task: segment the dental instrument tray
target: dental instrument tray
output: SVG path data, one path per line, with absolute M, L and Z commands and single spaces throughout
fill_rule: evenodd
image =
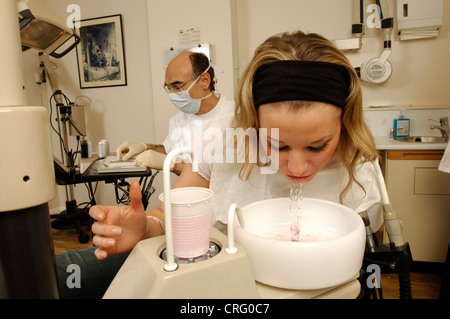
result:
M 117 156 L 108 156 L 98 161 L 96 167 L 94 171 L 101 174 L 110 173 L 133 172 L 146 172 L 148 167 L 139 167 L 134 164 L 134 157 L 126 161 L 117 160 Z

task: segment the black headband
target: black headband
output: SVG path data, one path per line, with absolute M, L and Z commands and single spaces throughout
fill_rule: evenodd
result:
M 344 108 L 350 91 L 350 77 L 346 68 L 340 64 L 312 61 L 285 60 L 268 63 L 260 67 L 256 72 L 253 83 L 253 95 L 254 103 L 256 108 L 263 104 L 284 101 L 313 101 L 330 103 L 339 107 Z

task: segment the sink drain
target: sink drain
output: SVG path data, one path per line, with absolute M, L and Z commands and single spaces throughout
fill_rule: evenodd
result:
M 207 252 L 203 255 L 197 257 L 189 258 L 180 258 L 176 256 L 175 257 L 175 262 L 179 264 L 185 264 L 196 263 L 207 260 L 215 256 L 219 253 L 221 249 L 220 248 L 216 243 L 212 242 L 210 242 L 210 246 Z M 167 261 L 167 253 L 165 248 L 160 254 L 160 258 L 166 261 Z

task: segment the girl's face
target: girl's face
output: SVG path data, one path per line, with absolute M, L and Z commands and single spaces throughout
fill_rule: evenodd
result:
M 262 143 L 267 153 L 273 156 L 279 156 L 279 170 L 291 181 L 295 183 L 309 183 L 324 166 L 336 150 L 339 141 L 341 128 L 341 109 L 333 105 L 321 102 L 316 102 L 312 105 L 307 107 L 303 107 L 297 110 L 289 109 L 290 102 L 280 102 L 275 104 L 270 103 L 259 106 L 258 111 L 259 119 L 261 128 L 267 128 L 267 137 L 261 136 L 261 141 L 266 143 Z M 275 139 L 270 136 L 273 128 L 279 128 L 279 138 Z

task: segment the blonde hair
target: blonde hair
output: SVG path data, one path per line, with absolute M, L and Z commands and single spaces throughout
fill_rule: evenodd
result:
M 356 165 L 362 162 L 374 161 L 378 156 L 373 137 L 363 118 L 362 101 L 362 95 L 358 75 L 343 53 L 334 46 L 330 41 L 319 35 L 312 33 L 306 34 L 300 31 L 290 33 L 280 33 L 269 38 L 256 49 L 253 57 L 244 73 L 240 82 L 236 98 L 236 104 L 234 126 L 245 129 L 252 128 L 259 129 L 259 124 L 257 111 L 254 105 L 253 94 L 253 84 L 255 73 L 262 65 L 272 62 L 283 60 L 318 61 L 339 64 L 345 67 L 349 72 L 351 81 L 349 94 L 342 115 L 342 127 L 337 151 L 341 161 L 348 171 L 349 177 L 348 183 L 341 193 L 340 198 L 341 204 L 343 198 L 350 188 L 354 181 L 362 187 L 356 179 L 355 175 Z M 246 161 L 242 166 L 239 174 L 240 178 L 247 180 L 254 165 Z M 293 103 L 293 107 L 300 105 L 308 105 L 308 103 Z

